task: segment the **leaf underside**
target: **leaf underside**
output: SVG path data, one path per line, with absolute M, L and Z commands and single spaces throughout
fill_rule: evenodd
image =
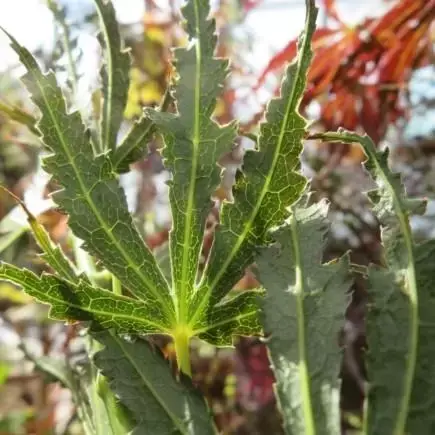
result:
M 97 328 L 113 328 L 122 333 L 155 333 L 162 332 L 164 326 L 152 320 L 159 314 L 150 310 L 154 309 L 143 302 L 123 296 L 116 295 L 109 291 L 91 286 L 87 281 L 78 279 L 76 284 L 64 280 L 56 276 L 43 274 L 40 278 L 27 269 L 20 269 L 8 264 L 0 263 L 0 278 L 15 283 L 24 289 L 26 293 L 38 300 L 51 306 L 50 315 L 52 319 L 75 321 L 86 321 L 93 322 Z
M 295 435 L 311 433 L 333 435 L 340 433 L 339 389 L 339 374 L 341 362 L 341 354 L 338 343 L 339 332 L 344 324 L 345 312 L 349 298 L 346 294 L 352 281 L 348 271 L 348 260 L 345 256 L 335 264 L 322 264 L 322 257 L 326 234 L 329 228 L 326 218 L 327 206 L 322 202 L 307 208 L 297 204 L 288 223 L 274 234 L 278 243 L 262 253 L 259 260 L 260 279 L 266 290 L 262 316 L 267 344 L 276 380 L 277 399 L 282 413 L 286 433 Z
M 226 295 L 243 275 L 246 267 L 253 263 L 259 248 L 272 242 L 268 233 L 272 227 L 282 223 L 288 214 L 287 208 L 300 197 L 306 185 L 306 179 L 299 173 L 302 142 L 306 134 L 307 121 L 297 112 L 305 88 L 307 71 L 312 56 L 310 42 L 315 26 L 317 11 L 310 0 L 307 4 L 307 17 L 304 31 L 300 38 L 299 51 L 296 61 L 288 67 L 281 89 L 281 96 L 271 101 L 266 112 L 266 120 L 261 126 L 257 150 L 247 152 L 244 159 L 243 172 L 238 175 L 233 191 L 234 203 L 224 203 L 221 212 L 220 221 L 205 270 L 191 305 L 191 324 L 199 329 L 207 317 L 207 313 Z
M 213 57 L 216 46 L 215 21 L 207 19 L 210 11 L 208 0 L 191 0 L 183 9 L 187 32 L 191 41 L 188 47 L 175 50 L 176 64 L 178 77 L 172 93 L 176 103 L 177 115 L 148 109 L 147 113 L 163 136 L 165 144 L 163 151 L 164 163 L 172 175 L 169 192 L 173 223 L 170 235 L 170 248 L 172 279 L 177 302 L 179 324 L 188 324 L 188 307 L 195 288 L 206 220 L 213 204 L 211 198 L 219 184 L 221 170 L 217 164 L 218 158 L 230 150 L 236 136 L 235 125 L 220 126 L 211 117 L 228 71 L 228 61 Z
M 367 375 L 370 383 L 365 424 L 367 433 L 378 435 L 389 433 L 399 435 L 405 433 L 427 435 L 435 433 L 435 367 L 433 363 L 435 352 L 435 325 L 432 318 L 435 308 L 435 296 L 433 282 L 435 274 L 435 241 L 429 241 L 419 245 L 414 242 L 409 222 L 409 216 L 414 213 L 423 213 L 425 206 L 424 202 L 407 198 L 399 174 L 392 172 L 388 165 L 388 150 L 377 151 L 373 142 L 366 136 L 362 137 L 348 132 L 325 134 L 327 139 L 361 144 L 367 156 L 365 166 L 377 185 L 377 189 L 369 193 L 375 213 L 381 225 L 381 233 L 384 250 L 384 265 L 370 265 L 368 280 L 369 304 L 367 316 L 367 340 L 369 350 L 367 356 Z
M 125 106 L 127 102 L 129 83 L 130 58 L 128 53 L 123 49 L 123 45 L 119 31 L 114 8 L 111 1 L 103 0 L 94 0 L 100 20 L 101 33 L 97 36 L 103 49 L 105 56 L 105 61 L 101 69 L 102 87 L 104 100 L 100 126 L 101 142 L 104 149 L 115 149 L 117 140 L 118 131 L 122 121 Z
M 42 115 L 37 127 L 41 131 L 43 143 L 54 153 L 44 160 L 45 168 L 64 189 L 53 194 L 55 200 L 69 215 L 69 225 L 76 235 L 85 241 L 84 248 L 101 260 L 104 266 L 110 271 L 136 296 L 149 306 L 151 319 L 168 329 L 172 322 L 174 312 L 167 283 L 156 262 L 134 225 L 128 210 L 124 194 L 118 183 L 116 174 L 112 169 L 110 156 L 106 154 L 94 156 L 88 133 L 85 129 L 78 112 L 67 113 L 63 96 L 52 73 L 42 74 L 32 55 L 9 35 L 12 47 L 16 51 L 27 70 L 23 80 L 32 95 L 32 99 L 41 111 Z
M 53 198 L 70 217 L 69 225 L 77 237 L 84 240 L 84 248 L 107 268 L 137 300 L 115 295 L 98 288 L 91 290 L 88 282 L 68 276 L 65 280 L 47 277 L 19 277 L 21 284 L 47 285 L 51 290 L 46 295 L 34 288 L 29 292 L 41 301 L 52 304 L 52 314 L 66 319 L 89 320 L 122 332 L 152 333 L 158 331 L 174 335 L 179 327 L 187 327 L 188 332 L 219 345 L 231 345 L 233 335 L 261 333 L 258 305 L 262 291 L 251 291 L 231 299 L 225 297 L 255 258 L 259 248 L 272 242 L 267 232 L 289 215 L 285 209 L 300 197 L 307 182 L 299 173 L 299 160 L 307 122 L 297 113 L 306 82 L 306 75 L 311 56 L 310 42 L 315 24 L 316 10 L 312 1 L 307 3 L 309 10 L 297 60 L 288 68 L 279 98 L 270 102 L 261 131 L 258 150 L 248 153 L 234 191 L 235 203 L 223 205 L 221 220 L 205 271 L 202 275 L 198 274 L 206 219 L 212 207 L 211 197 L 219 183 L 221 170 L 216 162 L 221 155 L 230 150 L 236 137 L 236 125 L 220 126 L 211 117 L 228 71 L 228 62 L 214 57 L 216 42 L 215 21 L 210 19 L 208 0 L 192 0 L 183 8 L 190 45 L 176 51 L 177 80 L 172 91 L 178 113 L 171 114 L 150 109 L 126 137 L 127 145 L 123 150 L 135 149 L 140 140 L 148 138 L 156 125 L 166 141 L 163 153 L 166 165 L 172 173 L 170 192 L 173 226 L 170 236 L 171 289 L 157 262 L 135 228 L 116 174 L 129 157 L 112 151 L 95 156 L 89 134 L 77 112 L 67 113 L 63 96 L 52 73 L 43 74 L 31 54 L 11 37 L 11 45 L 28 71 L 23 79 L 42 115 L 38 125 L 44 144 L 54 153 L 45 160 L 45 168 L 62 188 Z M 112 5 L 103 0 L 95 0 L 102 27 L 101 43 L 105 52 L 106 63 L 103 68 L 103 91 L 105 102 L 102 118 L 102 144 L 111 150 L 120 121 L 120 109 L 124 104 L 125 72 L 128 55 L 123 52 Z M 85 294 L 88 290 L 92 296 L 88 304 Z

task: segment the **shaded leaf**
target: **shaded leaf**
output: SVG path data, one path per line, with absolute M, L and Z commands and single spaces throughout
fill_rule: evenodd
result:
M 119 173 L 126 172 L 129 170 L 129 165 L 142 157 L 147 147 L 148 143 L 156 130 L 154 123 L 143 113 L 142 115 L 133 125 L 113 154 L 112 161 L 115 171 Z M 160 111 L 166 111 L 172 100 L 172 96 L 168 90 L 163 98 L 163 99 L 159 108 Z
M 377 435 L 388 433 L 400 435 L 405 433 L 427 435 L 435 432 L 435 383 L 435 366 L 432 359 L 435 354 L 435 325 L 433 321 L 435 306 L 435 296 L 433 288 L 435 241 L 430 241 L 419 245 L 415 244 L 409 223 L 409 215 L 424 212 L 425 204 L 420 200 L 407 198 L 399 174 L 391 171 L 388 165 L 388 150 L 378 152 L 370 138 L 346 132 L 323 134 L 327 140 L 361 144 L 367 156 L 365 166 L 377 184 L 377 190 L 368 193 L 373 202 L 375 214 L 381 225 L 381 234 L 384 247 L 384 257 L 382 266 L 370 265 L 368 279 L 369 305 L 367 316 L 367 338 L 369 351 L 367 358 L 367 373 L 370 384 L 365 422 L 365 432 Z
M 39 136 L 39 131 L 35 128 L 36 120 L 34 117 L 16 106 L 12 106 L 0 101 L 0 112 L 3 112 L 10 119 L 20 124 L 25 126 L 34 134 Z
M 339 332 L 344 325 L 345 313 L 349 299 L 346 293 L 352 282 L 348 269 L 347 256 L 335 263 L 321 264 L 329 225 L 326 219 L 328 209 L 324 201 L 307 208 L 299 204 L 292 208 L 292 214 L 287 224 L 274 233 L 277 243 L 262 253 L 259 260 L 260 280 L 267 290 L 263 305 L 263 323 L 276 383 L 277 398 L 284 420 L 284 427 L 287 434 L 324 434 L 335 435 L 340 433 L 339 386 L 339 375 L 341 363 L 341 354 L 338 343 Z
M 132 433 L 137 435 L 148 433 L 159 435 L 173 434 L 206 435 L 215 433 L 210 415 L 205 402 L 201 395 L 192 386 L 185 377 L 180 383 L 174 379 L 162 355 L 158 353 L 157 349 L 153 350 L 148 343 L 142 340 L 130 341 L 106 331 L 93 335 L 105 347 L 95 355 L 95 363 L 109 380 L 111 386 L 121 400 L 132 412 L 137 424 Z
M 129 54 L 124 50 L 113 5 L 111 0 L 94 0 L 100 21 L 100 26 L 102 30 L 98 38 L 104 52 L 105 62 L 101 70 L 101 74 L 103 89 L 103 106 L 101 122 L 101 141 L 104 150 L 110 149 L 114 150 L 116 146 L 118 130 L 123 119 L 123 114 L 127 99 L 128 94 L 130 61 Z
M 115 171 L 119 173 L 129 172 L 129 165 L 140 158 L 143 154 L 145 149 L 155 130 L 154 123 L 148 118 L 143 115 L 138 121 L 136 121 L 133 125 L 119 146 L 113 154 L 112 163 Z

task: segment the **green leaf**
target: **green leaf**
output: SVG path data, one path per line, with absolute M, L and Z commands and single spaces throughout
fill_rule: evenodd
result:
M 193 333 L 208 342 L 218 346 L 232 346 L 234 336 L 257 336 L 261 334 L 262 330 L 262 326 L 259 317 L 260 307 L 259 309 L 260 302 L 264 293 L 261 289 L 260 290 L 244 291 L 240 294 L 215 306 L 202 321 L 204 325 L 202 329 L 198 323 Z
M 84 431 L 86 435 L 94 435 L 95 431 L 94 430 L 89 400 L 84 387 L 82 380 L 73 370 L 68 364 L 66 360 L 63 360 L 56 357 L 48 356 L 40 356 L 36 357 L 30 353 L 26 346 L 22 343 L 20 348 L 28 359 L 34 363 L 37 369 L 53 378 L 61 383 L 71 391 L 72 398 L 77 409 L 78 415 L 83 425 Z
M 0 362 L 0 387 L 5 383 L 11 370 L 11 366 L 7 363 L 3 362 Z
M 281 97 L 270 102 L 266 112 L 266 121 L 261 125 L 258 150 L 249 152 L 245 156 L 243 166 L 243 174 L 239 174 L 234 190 L 234 204 L 225 203 L 222 208 L 220 223 L 215 235 L 214 242 L 194 307 L 194 313 L 191 320 L 193 324 L 201 315 L 208 302 L 211 307 L 222 299 L 241 277 L 246 267 L 252 263 L 259 247 L 271 242 L 268 231 L 271 227 L 281 223 L 288 214 L 286 208 L 298 199 L 306 186 L 306 179 L 298 172 L 300 165 L 299 159 L 302 149 L 302 142 L 306 134 L 307 121 L 297 112 L 304 92 L 307 72 L 312 54 L 310 43 L 315 27 L 317 11 L 312 0 L 307 3 L 307 15 L 304 32 L 300 39 L 300 47 L 296 61 L 288 67 L 281 89 Z
M 101 123 L 101 141 L 104 150 L 110 149 L 114 150 L 116 146 L 118 130 L 123 119 L 123 114 L 127 99 L 128 94 L 130 61 L 129 55 L 123 48 L 123 44 L 120 36 L 114 8 L 111 0 L 94 0 L 99 18 L 102 32 L 99 36 L 99 40 L 105 56 L 105 63 L 101 70 L 101 74 L 103 89 L 103 107 Z
M 175 50 L 176 65 L 179 78 L 176 83 L 174 94 L 178 111 L 176 115 L 147 109 L 147 113 L 163 135 L 165 143 L 163 151 L 164 163 L 172 175 L 169 191 L 173 223 L 170 235 L 170 247 L 172 274 L 178 306 L 179 323 L 187 325 L 189 301 L 193 294 L 197 275 L 206 219 L 212 207 L 211 196 L 219 185 L 221 169 L 217 165 L 218 158 L 231 148 L 236 136 L 235 125 L 221 126 L 211 119 L 217 98 L 221 91 L 228 71 L 228 62 L 214 57 L 216 45 L 215 24 L 214 20 L 207 20 L 209 13 L 209 0 L 192 0 L 187 3 L 183 10 L 190 42 L 187 48 Z
M 113 154 L 112 161 L 114 169 L 117 173 L 129 172 L 129 165 L 140 158 L 148 143 L 155 131 L 154 123 L 147 117 L 143 115 L 139 120 L 135 122 L 127 134 Z
M 369 303 L 366 323 L 368 348 L 367 367 L 369 386 L 365 420 L 365 433 L 401 435 L 405 433 L 423 435 L 433 434 L 435 430 L 435 367 L 433 363 L 435 352 L 435 325 L 433 321 L 435 309 L 434 279 L 435 273 L 435 240 L 419 245 L 415 244 L 409 223 L 409 216 L 413 213 L 422 213 L 425 207 L 422 201 L 407 198 L 398 173 L 392 173 L 388 166 L 388 150 L 378 152 L 368 136 L 361 136 L 348 132 L 321 134 L 323 139 L 348 143 L 360 143 L 368 157 L 365 166 L 377 184 L 377 190 L 369 193 L 374 205 L 374 212 L 380 222 L 384 253 L 383 266 L 371 265 L 369 269 L 368 282 Z
M 77 59 L 74 59 L 73 52 L 77 45 L 77 38 L 76 40 L 72 37 L 71 30 L 67 23 L 66 8 L 59 5 L 57 0 L 47 0 L 47 5 L 60 29 L 61 33 L 61 42 L 63 51 L 66 55 L 67 61 L 68 81 L 75 99 L 77 97 L 79 76 L 77 69 Z
M 151 138 L 156 130 L 154 123 L 144 113 L 133 125 L 113 154 L 112 159 L 112 163 L 114 168 L 117 173 L 128 172 L 130 164 L 138 160 L 142 157 Z M 172 101 L 172 97 L 169 91 L 166 91 L 159 108 L 160 111 L 166 111 Z
M 18 203 L 27 216 L 27 219 L 33 234 L 38 244 L 44 253 L 40 255 L 61 277 L 74 283 L 78 277 L 73 265 L 58 246 L 53 243 L 44 227 L 39 223 L 36 217 L 32 214 L 23 201 L 19 198 L 9 191 L 7 191 Z
M 5 263 L 0 263 L 0 278 L 20 286 L 26 293 L 40 301 L 51 306 L 50 317 L 57 320 L 90 321 L 98 328 L 113 328 L 120 332 L 151 333 L 164 332 L 168 328 L 164 325 L 154 320 L 159 318 L 159 313 L 157 308 L 124 296 L 118 296 L 109 291 L 93 287 L 88 282 L 81 280 L 75 286 L 55 276 L 44 274 L 40 277 L 25 269 L 21 269 Z
M 205 402 L 201 395 L 193 388 L 189 380 L 183 377 L 180 383 L 173 378 L 168 366 L 163 357 L 146 342 L 142 340 L 131 341 L 119 337 L 107 331 L 94 334 L 95 339 L 106 347 L 95 355 L 95 363 L 109 380 L 111 387 L 123 402 L 132 412 L 137 424 L 132 433 L 137 435 L 149 433 L 157 435 L 175 434 L 204 435 L 215 433 L 210 415 Z
M 0 112 L 2 112 L 8 116 L 8 118 L 20 124 L 25 126 L 35 135 L 39 136 L 39 132 L 35 129 L 36 120 L 34 117 L 16 106 L 12 106 L 0 101 Z
M 324 201 L 307 208 L 298 204 L 294 208 L 287 224 L 274 233 L 277 243 L 263 252 L 258 262 L 261 282 L 267 288 L 263 306 L 263 320 L 265 333 L 276 381 L 276 390 L 279 406 L 283 415 L 285 432 L 292 435 L 308 434 L 336 435 L 340 433 L 339 386 L 339 374 L 341 363 L 341 354 L 338 343 L 339 333 L 344 324 L 345 314 L 349 299 L 346 293 L 352 281 L 348 271 L 348 260 L 347 256 L 334 263 L 322 264 L 322 255 L 329 226 L 326 219 L 328 209 Z
M 151 305 L 160 306 L 162 323 L 169 324 L 174 315 L 168 285 L 153 256 L 137 231 L 129 214 L 125 197 L 114 172 L 108 155 L 94 156 L 89 139 L 89 133 L 85 130 L 79 114 L 75 112 L 67 114 L 64 99 L 53 74 L 43 75 L 32 55 L 8 34 L 13 48 L 28 71 L 23 80 L 32 95 L 32 99 L 43 113 L 37 128 L 43 133 L 42 140 L 55 153 L 44 160 L 45 169 L 54 176 L 64 189 L 54 194 L 55 201 L 70 215 L 69 224 L 76 235 L 85 241 L 85 249 L 100 259 L 106 268 L 116 275 L 131 292 Z

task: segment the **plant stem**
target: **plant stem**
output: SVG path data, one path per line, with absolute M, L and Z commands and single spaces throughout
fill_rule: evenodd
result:
M 190 350 L 189 346 L 190 336 L 191 336 L 186 328 L 180 328 L 174 335 L 174 342 L 178 366 L 180 371 L 187 375 L 191 378 Z
M 119 279 L 113 275 L 112 276 L 112 289 L 114 294 L 118 295 L 122 295 L 122 287 L 121 283 Z

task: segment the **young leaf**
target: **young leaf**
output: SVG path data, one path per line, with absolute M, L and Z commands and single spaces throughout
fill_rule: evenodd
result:
M 116 295 L 109 291 L 93 287 L 85 281 L 81 280 L 76 286 L 53 275 L 43 275 L 39 278 L 29 270 L 23 269 L 4 263 L 0 263 L 0 279 L 6 280 L 22 287 L 25 292 L 38 300 L 51 306 L 50 317 L 54 319 L 65 320 L 92 321 L 98 326 L 104 328 L 114 328 L 119 332 L 152 333 L 163 332 L 167 329 L 158 307 L 123 296 Z
M 42 140 L 55 153 L 44 160 L 45 168 L 65 189 L 54 194 L 54 199 L 70 215 L 69 224 L 77 236 L 87 243 L 83 246 L 92 254 L 99 258 L 107 269 L 114 273 L 132 293 L 151 304 L 159 306 L 168 323 L 173 316 L 173 309 L 166 280 L 157 265 L 153 256 L 134 227 L 125 198 L 107 155 L 94 156 L 87 131 L 85 131 L 80 115 L 76 112 L 70 114 L 66 112 L 64 99 L 52 73 L 42 74 L 33 56 L 8 33 L 12 47 L 20 57 L 21 62 L 28 70 L 23 80 L 31 94 L 34 102 L 43 113 L 37 127 L 43 133 Z
M 188 380 L 183 377 L 181 382 L 177 382 L 173 377 L 163 357 L 146 342 L 142 340 L 128 341 L 115 335 L 108 331 L 93 334 L 96 340 L 105 346 L 95 357 L 95 363 L 109 380 L 111 386 L 123 402 L 132 412 L 137 424 L 132 433 L 138 435 L 148 433 L 159 435 L 174 434 L 197 435 L 206 435 L 215 433 L 214 427 L 205 402 L 199 393 L 195 391 Z
M 418 245 L 414 243 L 409 221 L 409 214 L 423 212 L 425 207 L 423 201 L 407 199 L 399 174 L 391 172 L 388 166 L 388 151 L 377 151 L 374 144 L 368 136 L 360 136 L 348 132 L 320 134 L 325 140 L 361 144 L 367 156 L 365 166 L 374 179 L 378 187 L 376 191 L 368 193 L 374 204 L 374 211 L 381 225 L 384 250 L 384 262 L 382 266 L 373 265 L 369 267 L 368 288 L 370 302 L 367 318 L 367 338 L 368 344 L 367 373 L 370 384 L 365 422 L 365 433 L 401 435 L 405 433 L 428 435 L 435 432 L 435 385 L 432 381 L 435 377 L 435 366 L 432 359 L 435 354 L 435 326 L 433 320 L 435 309 L 435 296 L 433 289 L 435 240 Z
M 113 5 L 110 0 L 94 0 L 100 20 L 102 32 L 99 36 L 99 40 L 105 55 L 105 63 L 101 70 L 101 75 L 103 87 L 103 106 L 101 122 L 101 142 L 104 150 L 110 149 L 115 150 L 118 131 L 122 121 L 128 94 L 130 61 L 129 54 L 124 50 Z
M 261 282 L 267 288 L 263 306 L 263 323 L 271 360 L 277 383 L 276 388 L 278 402 L 283 416 L 286 434 L 314 434 L 335 435 L 340 433 L 339 390 L 339 376 L 341 357 L 337 335 L 344 324 L 345 312 L 349 299 L 346 293 L 352 283 L 348 270 L 348 260 L 345 256 L 336 263 L 322 264 L 322 257 L 326 234 L 329 228 L 326 218 L 328 208 L 324 201 L 307 208 L 297 204 L 294 208 L 287 224 L 274 233 L 277 243 L 262 253 L 258 262 Z
M 239 176 L 234 189 L 234 204 L 224 204 L 222 208 L 220 224 L 216 232 L 214 242 L 200 288 L 197 293 L 197 300 L 194 306 L 193 323 L 201 314 L 208 302 L 211 306 L 219 302 L 240 278 L 247 266 L 253 262 L 258 247 L 266 245 L 270 242 L 268 231 L 271 227 L 281 223 L 288 214 L 286 208 L 299 198 L 306 184 L 306 179 L 297 172 L 300 166 L 299 159 L 307 121 L 297 112 L 305 88 L 307 71 L 311 57 L 310 41 L 314 30 L 317 11 L 312 0 L 308 0 L 305 29 L 300 39 L 300 49 L 296 61 L 289 66 L 281 90 L 281 97 L 270 102 L 266 114 L 266 121 L 261 126 L 258 150 L 247 153 L 244 159 L 243 174 Z
M 140 158 L 143 154 L 149 141 L 156 130 L 154 123 L 144 113 L 137 122 L 135 122 L 113 154 L 112 158 L 112 162 L 114 169 L 117 173 L 127 172 L 129 169 L 129 165 Z M 169 91 L 167 91 L 164 96 L 159 109 L 161 111 L 166 111 L 172 100 L 172 98 Z
M 188 305 L 195 285 L 204 232 L 205 223 L 212 206 L 211 196 L 220 182 L 220 170 L 217 164 L 218 158 L 231 148 L 236 136 L 235 125 L 219 126 L 211 117 L 228 70 L 228 62 L 214 57 L 216 45 L 215 22 L 207 19 L 209 14 L 209 0 L 190 0 L 183 9 L 190 45 L 186 48 L 176 50 L 177 70 L 179 76 L 174 92 L 178 111 L 177 115 L 150 110 L 146 111 L 162 133 L 165 141 L 163 152 L 165 166 L 171 171 L 172 175 L 169 192 L 173 222 L 170 238 L 170 247 L 172 274 L 177 299 L 179 322 L 187 325 Z
M 129 172 L 129 164 L 139 159 L 140 155 L 143 151 L 155 131 L 154 123 L 146 116 L 142 116 L 139 120 L 135 122 L 119 146 L 113 154 L 112 161 L 114 169 L 117 173 Z

